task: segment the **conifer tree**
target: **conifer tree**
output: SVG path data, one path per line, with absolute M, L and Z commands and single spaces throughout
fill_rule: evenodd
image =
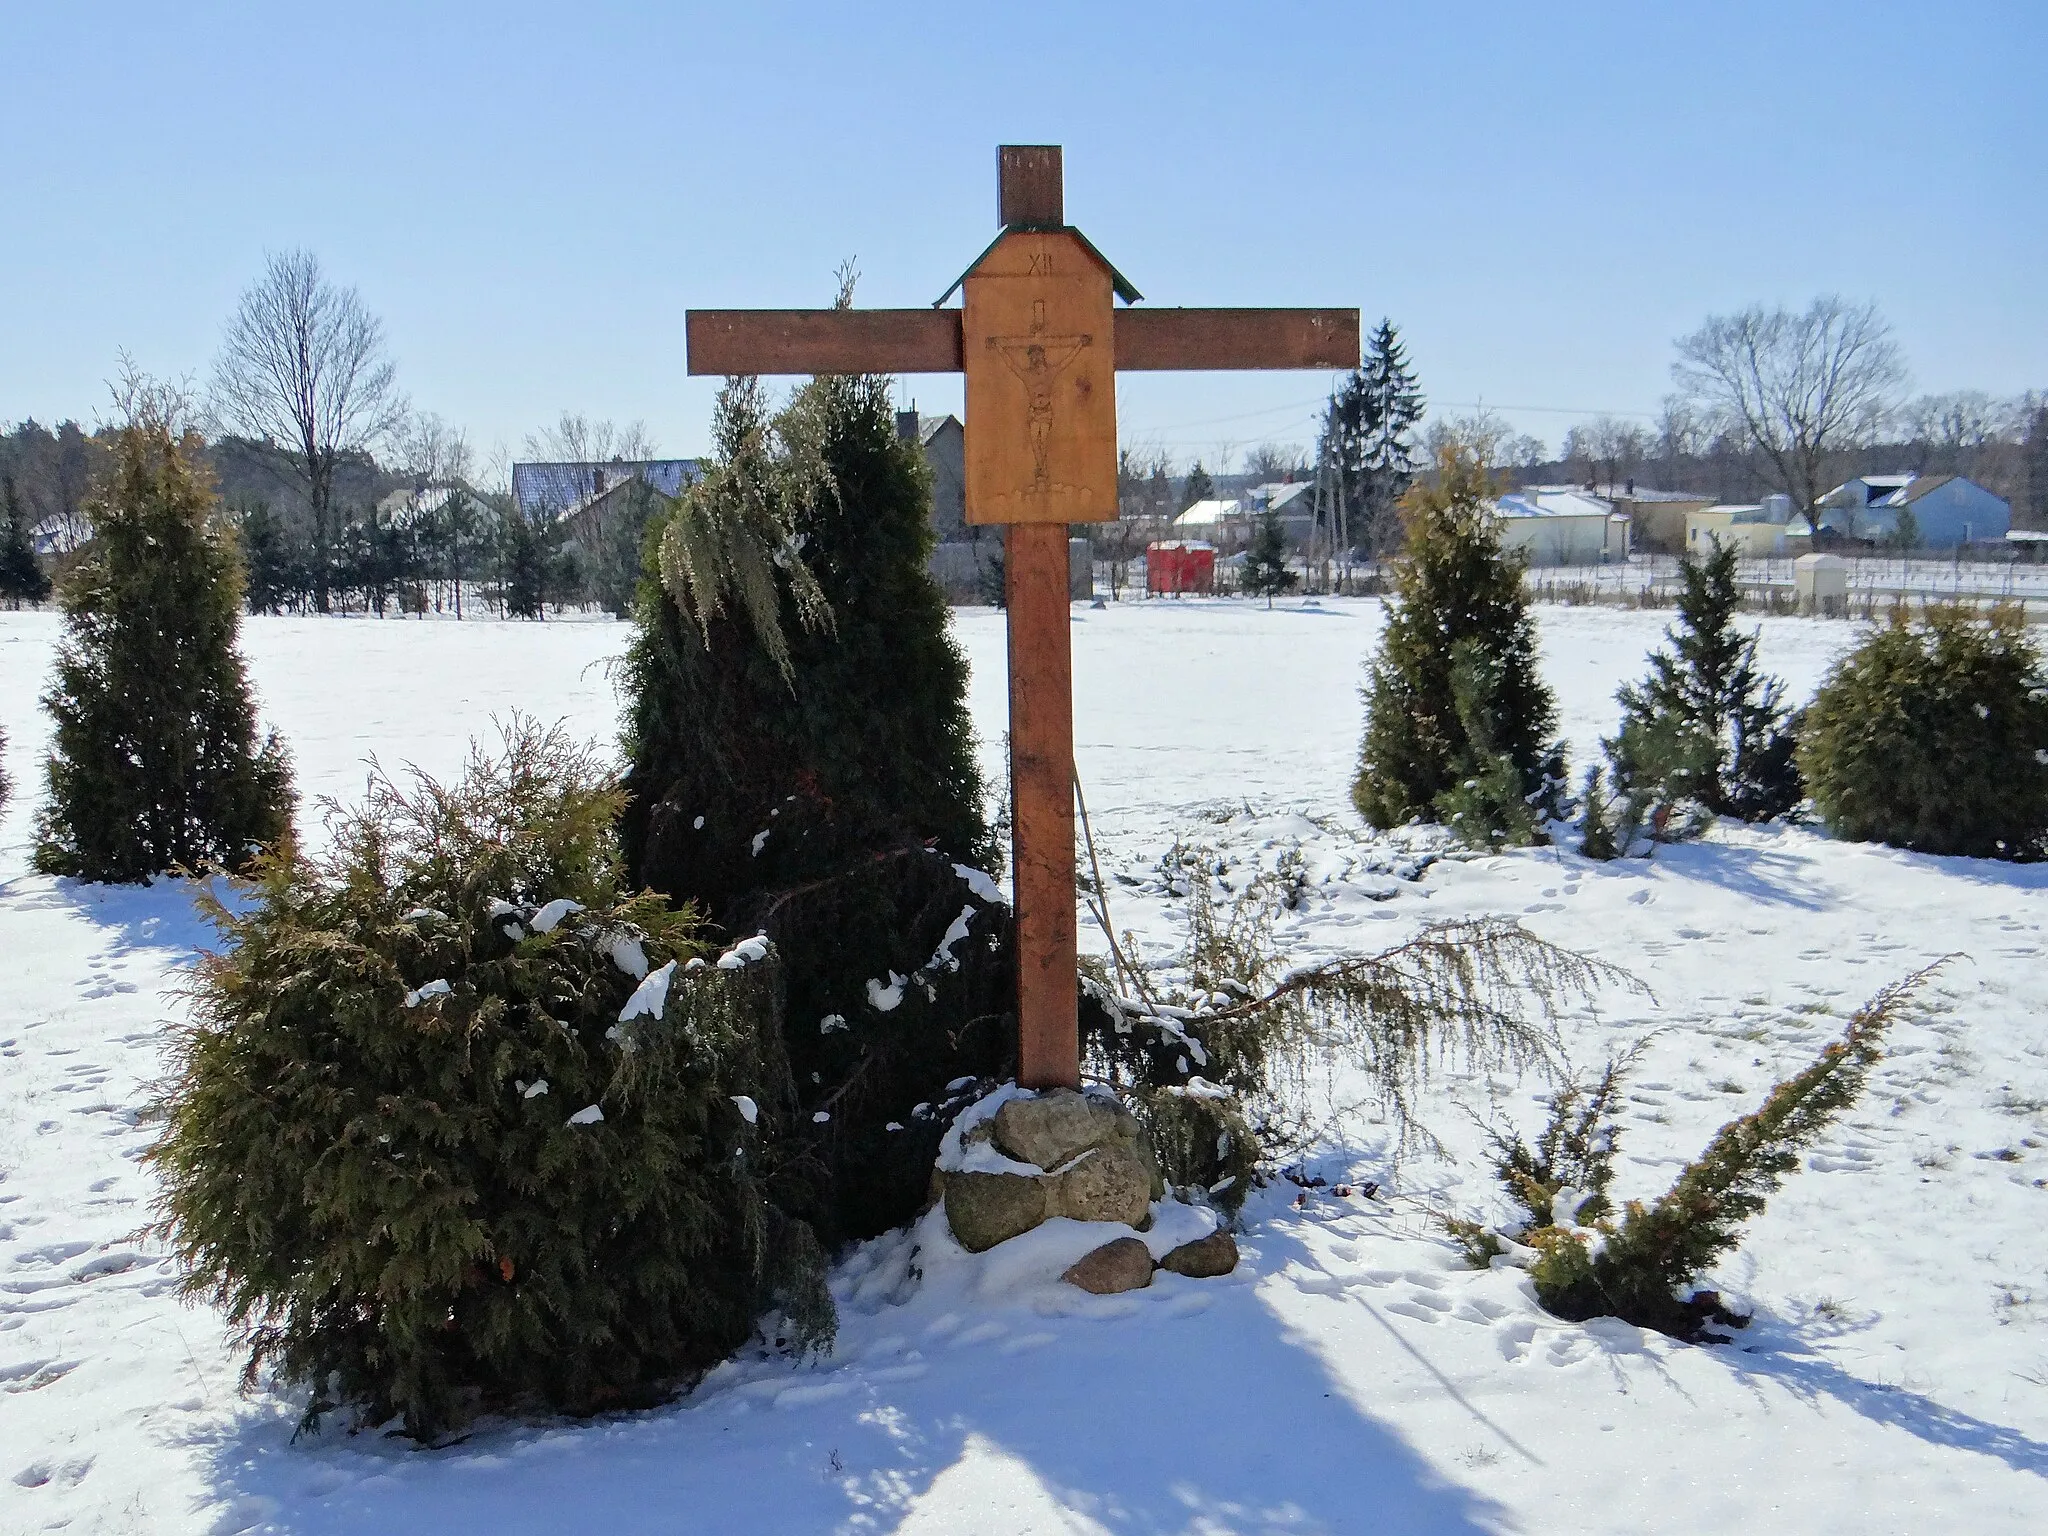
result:
M 1426 403 L 1391 320 L 1384 318 L 1369 340 L 1361 377 L 1370 406 L 1370 424 L 1363 441 L 1365 530 L 1371 534 L 1375 551 L 1389 547 L 1399 535 L 1398 506 L 1411 485 L 1418 467 L 1411 434 L 1424 415 Z
M 530 619 L 544 619 L 547 590 L 548 556 L 543 533 L 517 508 L 503 513 L 500 528 L 500 544 L 503 598 L 507 616 Z
M 1487 501 L 1494 489 L 1475 452 L 1452 443 L 1439 454 L 1437 482 L 1414 488 L 1404 502 L 1409 537 L 1380 649 L 1368 668 L 1368 717 L 1353 789 L 1354 804 L 1370 824 L 1389 828 L 1417 818 L 1452 822 L 1475 842 L 1526 841 L 1538 835 L 1538 816 L 1561 788 L 1562 748 L 1551 741 L 1557 715 L 1553 697 L 1538 675 L 1536 635 L 1523 587 L 1521 561 L 1503 550 Z
M 20 502 L 12 475 L 0 477 L 0 514 L 4 514 L 4 526 L 0 526 L 0 594 L 17 610 L 23 601 L 40 602 L 51 592 L 51 580 L 38 563 L 26 513 Z
M 1243 590 L 1248 595 L 1265 597 L 1269 609 L 1275 595 L 1292 590 L 1297 583 L 1298 575 L 1287 567 L 1284 530 L 1277 512 L 1268 506 L 1262 513 L 1247 554 L 1242 577 Z
M 1213 480 L 1198 458 L 1192 466 L 1184 481 L 1180 510 L 1184 511 L 1198 502 L 1212 499 L 1216 496 Z
M 59 593 L 65 621 L 54 681 L 42 701 L 56 725 L 47 771 L 49 797 L 39 819 L 35 864 L 42 872 L 131 883 L 177 867 L 243 866 L 254 852 L 288 834 L 294 797 L 288 756 L 274 731 L 259 742 L 252 693 L 236 646 L 242 578 L 231 532 L 218 517 L 198 434 L 178 431 L 176 392 L 130 375 L 119 392 L 128 420 L 116 433 L 110 477 L 88 506 L 94 536 Z
M 243 508 L 238 521 L 239 543 L 245 576 L 245 604 L 251 614 L 282 612 L 298 586 L 290 537 L 283 522 L 264 501 L 258 501 Z
M 652 536 L 627 665 L 629 775 L 622 837 L 634 882 L 701 905 L 711 920 L 738 938 L 765 931 L 786 959 L 788 1051 L 801 1102 L 795 1122 L 829 1175 L 828 1207 L 811 1214 L 828 1241 L 880 1231 L 909 1219 L 922 1201 L 953 1082 L 995 1074 L 1009 1059 L 1013 1041 L 1007 915 L 983 871 L 995 868 L 966 702 L 967 665 L 951 638 L 945 599 L 928 577 L 930 480 L 920 452 L 897 438 L 887 378 L 827 376 L 808 383 L 774 416 L 755 380 L 731 380 L 718 401 L 714 465 Z
M 1335 470 L 1336 492 L 1346 508 L 1349 540 L 1378 554 L 1388 551 L 1399 539 L 1398 504 L 1412 483 L 1417 469 L 1412 433 L 1426 406 L 1392 322 L 1384 318 L 1368 341 L 1365 361 L 1342 381 L 1331 398 L 1320 455 Z
M 1667 806 L 1690 801 L 1709 814 L 1757 822 L 1783 816 L 1798 804 L 1804 792 L 1793 758 L 1794 742 L 1779 680 L 1763 676 L 1756 668 L 1757 633 L 1740 634 L 1733 623 L 1740 604 L 1734 548 L 1716 542 L 1705 558 L 1682 554 L 1679 622 L 1666 633 L 1671 647 L 1652 653 L 1650 676 L 1642 683 L 1623 686 L 1618 695 L 1625 716 L 1618 736 L 1606 742 L 1618 792 L 1656 797 Z

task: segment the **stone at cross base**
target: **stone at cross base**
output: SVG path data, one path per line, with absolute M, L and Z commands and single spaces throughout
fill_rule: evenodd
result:
M 954 1237 L 969 1253 L 984 1253 L 1055 1218 L 1120 1225 L 1137 1234 L 1153 1228 L 1153 1205 L 1168 1193 L 1148 1139 L 1132 1112 L 1106 1089 L 1029 1091 L 1007 1086 L 963 1113 L 935 1171 L 935 1187 Z M 1061 1277 L 1085 1291 L 1106 1294 L 1150 1285 L 1155 1265 L 1150 1247 L 1136 1235 L 1106 1235 L 1104 1242 L 1070 1266 Z M 1155 1266 L 1194 1278 L 1230 1273 L 1236 1262 L 1235 1239 L 1220 1229 L 1170 1248 Z

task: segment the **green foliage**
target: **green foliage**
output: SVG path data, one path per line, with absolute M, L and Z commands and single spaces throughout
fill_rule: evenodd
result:
M 1757 634 L 1739 635 L 1733 621 L 1741 606 L 1735 549 L 1715 542 L 1706 557 L 1682 554 L 1678 624 L 1666 632 L 1671 648 L 1653 653 L 1649 678 L 1619 690 L 1624 719 L 1618 736 L 1606 743 L 1617 790 L 1665 804 L 1667 825 L 1699 825 L 1685 808 L 1696 805 L 1707 814 L 1761 822 L 1786 815 L 1804 796 L 1780 681 L 1760 675 L 1755 664 Z
M 1721 1308 L 1716 1293 L 1693 1289 L 1702 1275 L 1739 1243 L 1742 1225 L 1759 1213 L 1807 1148 L 1861 1095 L 1870 1070 L 1882 1058 L 1882 1037 L 1936 967 L 1928 967 L 1882 991 L 1853 1016 L 1840 1039 L 1829 1044 L 1811 1066 L 1774 1086 L 1761 1108 L 1722 1127 L 1699 1158 L 1686 1165 L 1668 1191 L 1654 1202 L 1629 1201 L 1616 1215 L 1606 1197 L 1614 1146 L 1611 1106 L 1626 1064 L 1612 1065 L 1591 1094 L 1574 1081 L 1553 1098 L 1547 1130 L 1533 1153 L 1515 1137 L 1497 1137 L 1496 1173 L 1532 1218 L 1517 1240 L 1536 1251 L 1529 1267 L 1539 1300 L 1552 1313 L 1573 1320 L 1610 1315 L 1681 1338 L 1697 1338 L 1708 1324 L 1741 1322 Z M 1589 1196 L 1566 1221 L 1551 1205 L 1566 1186 Z M 1484 1249 L 1466 1232 L 1458 1234 L 1475 1256 Z
M 2017 609 L 2002 609 L 1984 622 L 1957 606 L 1933 605 L 1916 626 L 1900 614 L 1833 666 L 1801 722 L 1798 756 L 1816 807 L 1830 831 L 1840 838 L 1884 843 L 1928 853 L 2029 860 L 2048 855 L 2048 670 Z
M 1143 995 L 1119 998 L 1100 968 L 1083 992 L 1084 1070 L 1118 1087 L 1146 1126 L 1165 1174 L 1173 1183 L 1208 1188 L 1218 1203 L 1235 1210 L 1262 1162 L 1311 1141 L 1313 1094 L 1327 1066 L 1340 1060 L 1363 1071 L 1406 1144 L 1439 1145 L 1413 1113 L 1413 1097 L 1435 1068 L 1450 1060 L 1472 1070 L 1520 1069 L 1550 1056 L 1551 1022 L 1565 1003 L 1629 978 L 1611 967 L 1541 941 L 1513 922 L 1482 920 L 1440 924 L 1385 952 L 1292 967 L 1274 942 L 1275 917 L 1290 898 L 1285 873 L 1256 877 L 1224 907 L 1216 902 L 1207 875 L 1214 857 L 1197 850 L 1181 863 L 1189 871 L 1186 944 L 1167 986 L 1156 989 L 1141 971 L 1123 966 Z
M 1352 542 L 1377 554 L 1388 552 L 1399 539 L 1398 504 L 1409 489 L 1417 469 L 1412 432 L 1425 412 L 1425 402 L 1395 327 L 1384 318 L 1367 341 L 1364 364 L 1346 377 L 1331 396 L 1318 456 L 1334 470 L 1337 494 L 1351 513 L 1347 520 Z
M 1417 487 L 1407 497 L 1408 544 L 1381 647 L 1368 668 L 1367 722 L 1352 793 L 1359 812 L 1374 826 L 1393 827 L 1417 818 L 1454 822 L 1464 837 L 1481 844 L 1535 840 L 1562 787 L 1562 749 L 1551 740 L 1557 717 L 1553 698 L 1537 672 L 1537 639 L 1523 589 L 1521 561 L 1503 551 L 1487 502 L 1494 487 L 1476 455 L 1452 445 L 1440 455 L 1437 485 Z
M 501 512 L 498 530 L 498 553 L 503 604 L 508 617 L 544 620 L 546 603 L 569 578 L 564 556 L 550 530 L 513 508 Z
M 302 584 L 303 575 L 290 533 L 265 501 L 244 505 L 237 519 L 238 545 L 245 576 L 245 603 L 250 614 L 274 614 L 284 611 Z
M 662 531 L 658 557 L 663 586 L 709 644 L 711 621 L 725 614 L 728 597 L 738 600 L 756 642 L 789 680 L 792 663 L 780 616 L 785 594 L 799 625 L 808 631 L 830 628 L 831 612 L 794 539 L 799 508 L 836 492 L 823 452 L 825 396 L 815 391 L 801 396 L 797 407 L 771 420 L 758 378 L 733 378 L 717 397 L 713 421 L 715 457 L 706 477 L 688 489 Z
M 1242 587 L 1247 596 L 1264 596 L 1270 609 L 1273 596 L 1292 590 L 1298 582 L 1298 574 L 1288 569 L 1284 530 L 1277 512 L 1269 507 L 1262 513 L 1248 551 L 1242 573 Z
M 499 758 L 476 751 L 457 784 L 374 777 L 360 809 L 328 808 L 329 851 L 310 858 L 291 848 L 258 863 L 248 906 L 207 903 L 225 944 L 202 958 L 154 1113 L 162 1128 L 147 1157 L 161 1181 L 163 1227 L 185 1267 L 184 1291 L 221 1307 L 249 1350 L 248 1380 L 266 1366 L 311 1390 L 308 1423 L 343 1405 L 371 1425 L 399 1415 L 411 1435 L 434 1438 L 480 1412 L 531 1407 L 578 1412 L 651 1401 L 732 1353 L 767 1308 L 787 1308 L 800 1344 L 828 1342 L 833 1321 L 816 1240 L 785 1213 L 801 1174 L 778 1158 L 795 1098 L 780 1044 L 778 963 L 766 947 L 706 967 L 698 918 L 652 895 L 623 896 L 613 831 L 620 795 L 593 760 L 558 734 L 515 721 Z M 642 1002 L 667 977 L 664 1003 Z
M 1898 511 L 1894 525 L 1882 541 L 1883 548 L 1903 552 L 1918 548 L 1922 542 L 1916 516 L 1910 506 L 1901 506 Z
M 294 800 L 289 759 L 274 732 L 258 743 L 253 698 L 236 645 L 242 579 L 231 532 L 218 522 L 197 434 L 174 435 L 167 401 L 139 403 L 132 420 L 116 434 L 110 478 L 89 506 L 94 536 L 59 593 L 65 621 L 53 682 L 41 701 L 54 720 L 54 748 L 47 762 L 48 800 L 39 818 L 35 866 L 45 873 L 131 883 L 174 868 L 237 867 L 288 833 Z
M 786 958 L 790 1057 L 802 1100 L 798 1134 L 811 1142 L 832 1180 L 816 1224 L 829 1241 L 881 1232 L 910 1218 L 925 1195 L 950 1081 L 997 1076 L 1014 1049 L 1007 912 L 979 871 L 995 867 L 966 702 L 967 666 L 951 637 L 945 599 L 927 575 L 929 475 L 917 446 L 898 440 L 887 379 L 827 376 L 808 383 L 764 430 L 747 402 L 753 386 L 731 381 L 721 411 L 727 449 L 817 462 L 747 468 L 753 502 L 733 491 L 742 468 L 729 458 L 713 466 L 692 515 L 741 525 L 688 536 L 699 548 L 799 550 L 832 622 L 807 621 L 812 601 L 792 561 L 770 560 L 786 664 L 743 599 L 713 601 L 718 585 L 694 586 L 692 572 L 717 572 L 716 562 L 679 568 L 667 526 L 649 539 L 657 553 L 643 585 L 626 670 L 629 799 L 621 826 L 633 881 L 703 906 L 709 919 L 736 936 L 765 931 Z M 763 515 L 787 516 L 786 542 Z
M 1180 510 L 1184 511 L 1198 502 L 1215 498 L 1215 489 L 1212 478 L 1198 458 L 1185 478 L 1180 503 Z
M 36 557 L 27 511 L 22 505 L 12 475 L 0 476 L 0 544 L 0 595 L 16 610 L 23 601 L 39 603 L 49 596 L 53 584 Z

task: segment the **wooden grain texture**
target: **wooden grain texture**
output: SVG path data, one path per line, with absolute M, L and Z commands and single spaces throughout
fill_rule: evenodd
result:
M 999 145 L 998 223 L 1006 228 L 1059 226 L 1065 222 L 1063 208 L 1063 150 L 1057 145 Z
M 1009 656 L 1011 792 L 1014 824 L 1014 881 L 1018 969 L 1019 1083 L 1031 1089 L 1079 1086 L 1075 832 L 1071 663 L 1071 617 L 1066 529 L 1055 524 L 1013 526 L 1006 535 L 1005 572 Z
M 1117 515 L 1116 441 L 1112 286 L 1109 270 L 1081 241 L 1066 231 L 1011 232 L 999 238 L 963 281 L 962 339 L 966 414 L 966 521 L 971 524 L 1061 524 L 1114 519 Z
M 960 311 L 925 309 L 902 310 L 691 310 L 686 313 L 686 369 L 692 375 L 766 374 L 941 373 L 962 370 Z
M 1356 309 L 1155 308 L 1122 310 L 1115 314 L 1114 355 L 1117 370 L 1232 370 L 1356 368 L 1360 361 L 1360 315 Z

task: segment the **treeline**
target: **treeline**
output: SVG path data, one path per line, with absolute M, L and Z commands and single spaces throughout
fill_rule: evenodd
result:
M 218 494 L 216 514 L 236 530 L 246 572 L 245 602 L 250 613 L 494 614 L 541 619 L 550 608 L 590 606 L 625 614 L 638 576 L 640 535 L 664 499 L 643 485 L 599 513 L 579 519 L 531 520 L 517 513 L 508 495 L 478 490 L 462 480 L 430 485 L 380 465 L 367 451 L 348 455 L 336 465 L 331 514 L 323 528 L 286 454 L 268 444 L 226 437 L 204 444 L 197 456 Z M 44 570 L 57 574 L 74 562 L 93 534 L 88 507 L 95 486 L 111 468 L 112 431 L 88 433 L 73 421 L 47 428 L 31 420 L 0 434 L 0 493 L 30 537 Z

